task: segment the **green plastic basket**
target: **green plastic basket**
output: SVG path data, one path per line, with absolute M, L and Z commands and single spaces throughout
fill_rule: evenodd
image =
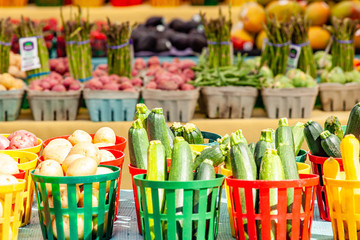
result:
M 306 161 L 307 155 L 307 151 L 303 150 L 304 149 L 301 149 L 296 157 L 296 162 L 299 162 L 304 163 Z
M 134 181 L 138 191 L 138 198 L 140 209 L 140 215 L 143 235 L 145 239 L 154 239 L 158 240 L 167 239 L 202 239 L 212 240 L 217 238 L 220 211 L 222 187 L 225 176 L 218 173 L 216 179 L 211 180 L 191 181 L 154 181 L 146 180 L 146 174 L 134 175 Z M 161 212 L 159 197 L 159 192 L 163 192 L 166 200 L 165 206 L 166 212 Z M 151 199 L 153 207 L 153 211 L 149 211 L 145 192 L 151 190 Z M 198 204 L 194 204 L 194 197 L 199 199 Z M 176 208 L 176 204 L 179 204 L 184 206 Z M 154 229 L 150 231 L 150 222 Z
M 36 194 L 39 213 L 40 224 L 43 236 L 43 238 L 51 240 L 56 239 L 60 240 L 67 239 L 83 239 L 88 240 L 95 239 L 110 239 L 112 235 L 117 184 L 120 173 L 120 168 L 112 166 L 99 165 L 108 168 L 114 171 L 113 173 L 99 175 L 68 177 L 59 177 L 36 175 L 32 170 L 32 175 L 36 188 Z M 60 186 L 67 185 L 68 204 L 67 208 L 62 206 L 60 195 Z M 94 183 L 99 183 L 98 204 L 97 208 L 92 206 L 92 188 Z M 84 207 L 78 207 L 76 196 L 77 186 L 84 190 Z M 49 195 L 46 188 L 52 186 L 52 192 L 53 204 L 49 206 Z M 63 219 L 69 222 L 69 231 L 65 237 Z M 53 235 L 53 224 L 56 226 L 57 238 Z M 95 224 L 97 227 L 97 231 L 92 231 Z M 107 184 L 110 186 L 107 192 Z M 80 233 L 84 232 L 83 238 Z
M 206 143 L 202 144 L 199 145 L 205 145 L 209 146 L 216 145 L 218 144 L 217 139 L 221 139 L 221 135 L 215 133 L 203 131 L 201 131 L 201 132 Z

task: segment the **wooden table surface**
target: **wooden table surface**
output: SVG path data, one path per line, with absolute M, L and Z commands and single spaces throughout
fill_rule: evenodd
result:
M 132 190 L 121 190 L 120 197 L 120 201 L 118 217 L 117 221 L 114 223 L 113 238 L 111 239 L 120 240 L 138 240 L 143 239 L 141 235 L 138 232 L 136 217 L 133 194 Z M 40 228 L 37 208 L 36 199 L 34 199 L 31 223 L 27 226 L 20 228 L 19 233 L 19 240 L 25 240 L 42 239 L 42 236 Z M 320 220 L 317 205 L 316 205 L 314 213 L 314 218 L 312 226 L 312 235 L 311 239 L 318 240 L 329 240 L 333 239 L 333 236 L 331 227 L 331 223 Z M 223 191 L 221 205 L 219 231 L 217 240 L 227 240 L 232 239 L 229 222 L 226 201 L 226 196 L 225 191 Z

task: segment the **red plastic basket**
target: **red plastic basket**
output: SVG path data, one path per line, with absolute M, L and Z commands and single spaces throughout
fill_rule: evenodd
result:
M 26 171 L 19 169 L 19 173 L 15 174 L 13 174 L 11 175 L 18 179 L 25 179 L 25 177 Z
M 316 191 L 317 200 L 320 217 L 322 219 L 326 221 L 331 221 L 330 217 L 329 206 L 326 191 L 326 189 L 323 182 L 322 175 L 323 177 L 323 166 L 324 162 L 330 157 L 321 157 L 313 155 L 309 152 L 308 153 L 309 159 L 311 162 L 312 172 L 317 175 L 321 176 L 320 178 L 319 185 Z M 343 167 L 342 160 L 341 158 L 334 158 L 339 162 L 340 168 L 340 170 L 343 171 Z
M 114 160 L 108 161 L 104 161 L 99 164 L 103 165 L 107 165 L 119 167 L 121 169 L 120 174 L 118 181 L 117 191 L 115 207 L 115 215 L 114 222 L 117 218 L 118 209 L 119 203 L 120 192 L 121 178 L 122 174 L 123 166 L 125 155 L 122 151 L 111 149 L 106 149 L 113 154 L 116 159 Z M 44 161 L 44 157 L 42 155 L 39 159 L 39 162 L 43 162 Z
M 110 1 L 112 6 L 118 7 L 123 6 L 129 6 L 138 5 L 142 4 L 143 0 L 112 0 Z
M 142 174 L 146 174 L 147 172 L 148 171 L 144 169 L 140 169 L 132 166 L 131 165 L 130 163 L 128 166 L 131 176 L 133 191 L 134 198 L 135 204 L 136 213 L 138 226 L 139 233 L 142 235 L 142 228 L 140 220 L 140 214 L 138 200 L 138 195 L 137 188 L 134 182 L 134 176 L 137 175 Z M 170 169 L 171 161 L 171 159 L 167 159 L 168 168 Z M 218 173 L 218 167 L 215 167 L 215 172 Z
M 126 138 L 120 136 L 116 136 L 116 141 L 114 146 L 105 147 L 101 147 L 98 149 L 103 150 L 117 150 L 123 152 L 124 152 L 126 146 L 127 140 Z M 45 148 L 49 143 L 51 141 L 55 139 L 63 138 L 64 139 L 69 139 L 67 138 L 71 135 L 64 135 L 66 136 L 61 136 L 48 139 L 43 142 L 43 148 Z M 94 138 L 94 134 L 90 134 L 91 137 Z
M 276 239 L 288 239 L 287 232 L 287 221 L 291 220 L 291 240 L 305 240 L 310 239 L 311 233 L 311 226 L 313 217 L 315 197 L 315 191 L 319 181 L 319 176 L 312 174 L 300 174 L 300 180 L 294 180 L 272 181 L 254 180 L 256 181 L 234 179 L 232 176 L 226 178 L 228 188 L 232 207 L 233 215 L 234 227 L 237 239 L 246 240 L 245 235 L 248 235 L 248 239 L 255 240 L 261 235 L 261 239 L 271 239 L 271 222 L 276 220 Z M 270 206 L 269 197 L 270 189 L 277 189 L 278 200 L 277 208 L 278 214 L 270 214 Z M 291 214 L 287 214 L 287 189 L 294 188 L 294 202 Z M 255 213 L 256 206 L 254 206 L 253 195 L 254 190 L 258 191 L 259 207 L 261 214 Z M 240 198 L 240 191 L 245 191 L 246 213 L 243 213 Z M 261 233 L 257 233 L 257 225 L 261 223 Z M 243 220 L 247 220 L 247 231 L 244 227 Z

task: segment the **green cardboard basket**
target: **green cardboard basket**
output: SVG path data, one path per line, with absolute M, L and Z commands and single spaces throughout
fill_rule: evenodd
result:
M 217 237 L 219 221 L 222 187 L 225 176 L 217 173 L 216 179 L 209 180 L 189 181 L 154 181 L 146 180 L 146 174 L 134 175 L 134 181 L 138 191 L 138 200 L 140 208 L 140 215 L 143 235 L 145 239 L 154 239 L 158 240 L 167 239 L 202 239 L 213 240 Z M 159 200 L 159 193 L 163 191 L 166 201 L 165 206 L 166 211 L 161 212 L 161 208 Z M 148 200 L 145 193 L 150 191 L 151 189 L 151 195 L 153 210 L 148 210 Z M 176 208 L 176 203 L 183 206 Z M 194 201 L 195 198 L 200 201 Z
M 296 162 L 299 162 L 304 163 L 306 161 L 307 155 L 307 151 L 306 151 L 302 149 L 301 148 L 297 156 L 296 157 Z
M 32 170 L 32 177 L 35 184 L 37 201 L 39 212 L 40 225 L 42 230 L 43 238 L 51 240 L 56 239 L 60 240 L 69 239 L 83 239 L 87 240 L 96 239 L 110 239 L 112 235 L 117 184 L 120 172 L 120 168 L 113 166 L 100 165 L 100 166 L 109 168 L 114 171 L 113 173 L 98 175 L 67 177 L 60 177 L 37 175 Z M 98 206 L 93 208 L 92 204 L 92 188 L 94 183 L 99 183 Z M 66 208 L 62 206 L 60 195 L 60 186 L 67 185 L 68 205 Z M 78 207 L 76 196 L 77 186 L 84 190 L 84 207 Z M 49 206 L 49 195 L 47 191 L 50 186 L 52 187 L 53 204 Z M 65 220 L 69 222 L 69 230 L 67 236 L 64 230 L 64 224 Z M 53 235 L 53 224 L 56 226 L 57 238 Z M 94 224 L 97 224 L 97 231 L 93 230 Z M 84 233 L 82 237 L 78 235 L 81 231 Z M 111 185 L 107 192 L 107 184 Z

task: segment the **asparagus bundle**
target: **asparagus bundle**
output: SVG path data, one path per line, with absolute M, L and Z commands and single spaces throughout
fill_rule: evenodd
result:
M 354 44 L 354 40 L 353 42 L 355 32 L 357 28 L 358 20 L 351 20 L 350 18 L 340 19 L 333 17 L 332 20 L 332 26 L 326 27 L 332 35 L 333 39 L 331 50 L 332 58 L 332 67 L 340 66 L 344 71 L 353 71 L 353 63 L 355 51 Z
M 229 19 L 227 20 L 222 14 L 221 9 L 219 9 L 219 15 L 218 19 L 212 19 L 209 21 L 206 20 L 204 13 L 200 13 L 204 27 L 205 33 L 208 43 L 208 64 L 209 68 L 224 66 L 230 66 L 232 63 L 232 52 L 231 35 L 230 37 L 232 24 L 231 19 L 231 11 L 229 6 Z
M 270 68 L 275 76 L 279 74 L 284 74 L 286 70 L 288 57 L 289 53 L 289 46 L 291 38 L 292 32 L 292 28 L 293 20 L 286 22 L 280 22 L 274 17 L 269 17 L 267 14 L 267 21 L 265 25 L 263 22 L 263 28 L 267 35 L 267 40 L 266 45 L 264 51 L 262 51 L 260 67 L 266 64 Z
M 22 16 L 19 24 L 15 31 L 19 38 L 30 37 L 36 37 L 37 41 L 38 55 L 40 63 L 40 68 L 30 70 L 26 71 L 27 76 L 27 80 L 30 82 L 35 79 L 40 79 L 46 77 L 50 73 L 49 62 L 49 55 L 45 40 L 44 39 L 42 30 L 43 28 L 42 24 L 36 23 L 32 21 L 28 18 L 25 20 L 23 16 Z
M 116 23 L 111 23 L 108 17 L 108 24 L 107 28 L 103 28 L 103 32 L 106 34 L 108 47 L 107 46 L 108 74 L 115 74 L 120 76 L 124 76 L 131 77 L 131 66 L 132 62 L 131 55 L 131 47 L 129 42 L 132 30 L 136 25 L 130 26 L 130 22 L 125 22 L 120 24 Z
M 297 68 L 308 74 L 314 78 L 316 78 L 316 64 L 314 64 L 315 60 L 314 62 L 313 52 L 309 42 L 308 35 L 308 31 L 310 26 L 310 22 L 306 19 L 303 17 L 298 16 L 293 18 L 293 28 L 292 41 L 291 39 L 292 44 L 299 46 L 301 49 L 298 61 Z
M 86 21 L 82 20 L 82 12 L 80 7 L 78 7 L 78 14 L 74 14 L 74 20 L 72 20 L 72 16 L 70 14 L 70 20 L 65 22 L 63 16 L 61 8 L 61 17 L 66 43 L 66 53 L 68 60 L 69 68 L 71 76 L 81 81 L 85 81 L 90 79 L 92 75 L 91 68 L 91 49 L 89 37 L 90 37 L 90 32 L 93 25 L 89 23 L 89 15 L 88 13 Z
M 8 19 L 0 19 L 0 73 L 4 73 L 8 72 L 9 64 L 9 60 L 11 45 L 11 40 L 13 29 L 10 22 L 10 18 L 6 18 Z

